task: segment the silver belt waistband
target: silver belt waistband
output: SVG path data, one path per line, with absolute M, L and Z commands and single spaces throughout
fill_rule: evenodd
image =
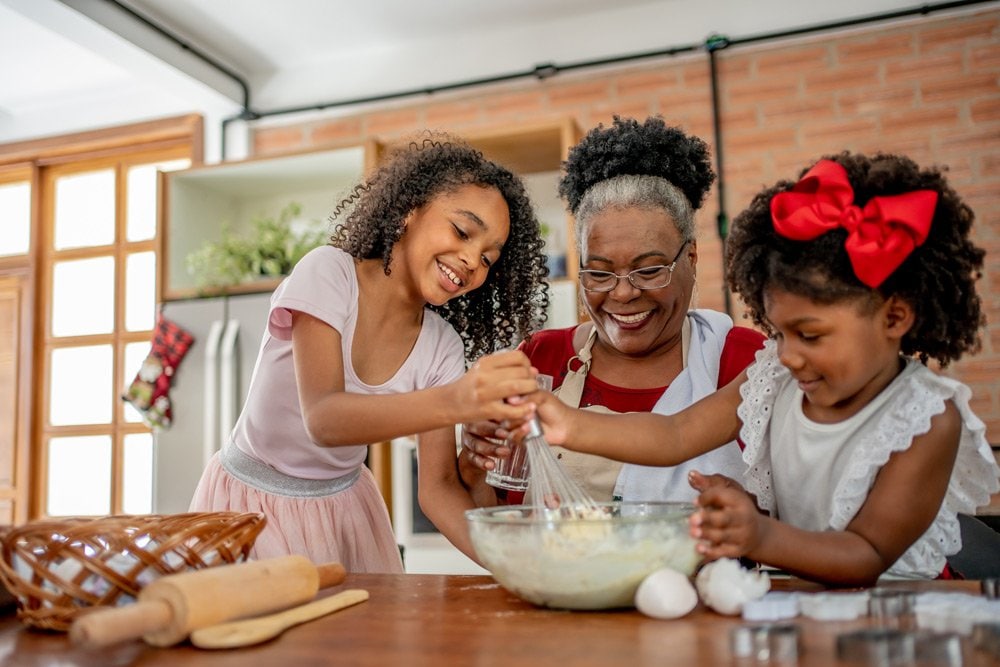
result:
M 251 486 L 264 492 L 279 495 L 298 497 L 320 497 L 333 495 L 352 486 L 360 475 L 360 468 L 340 477 L 332 479 L 308 479 L 289 476 L 264 463 L 245 454 L 234 443 L 230 443 L 220 451 L 220 464 L 230 475 Z

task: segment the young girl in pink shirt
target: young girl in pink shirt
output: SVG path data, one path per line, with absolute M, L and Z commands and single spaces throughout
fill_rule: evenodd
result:
M 268 520 L 251 553 L 256 559 L 296 552 L 319 562 L 337 561 L 353 572 L 401 572 L 402 563 L 384 502 L 365 463 L 368 444 L 418 433 L 419 499 L 423 511 L 458 548 L 474 558 L 462 511 L 474 505 L 456 474 L 454 424 L 474 420 L 524 418 L 527 407 L 507 404 L 503 398 L 536 388 L 528 358 L 516 351 L 487 354 L 508 347 L 543 324 L 548 298 L 543 280 L 546 272 L 538 223 L 519 178 L 460 141 L 432 137 L 403 149 L 374 172 L 335 211 L 336 227 L 329 245 L 310 251 L 276 290 L 247 400 L 228 446 L 211 461 L 195 493 L 190 509 L 264 512 Z

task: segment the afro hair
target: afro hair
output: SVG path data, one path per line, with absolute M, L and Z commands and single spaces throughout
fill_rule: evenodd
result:
M 549 301 L 543 239 L 538 221 L 520 178 L 505 168 L 485 158 L 483 154 L 458 138 L 439 133 L 428 133 L 427 137 L 393 152 L 367 180 L 355 187 L 352 193 L 338 205 L 332 216 L 336 223 L 330 244 L 360 259 L 380 259 L 388 276 L 394 246 L 403 234 L 405 217 L 436 197 L 470 184 L 497 189 L 507 203 L 510 217 L 510 232 L 499 260 L 492 266 L 482 287 L 437 306 L 429 306 L 453 326 L 463 339 L 467 360 L 511 347 L 544 325 Z
M 632 175 L 661 177 L 682 191 L 694 210 L 700 208 L 715 178 L 706 143 L 699 138 L 687 135 L 680 128 L 667 126 L 660 116 L 649 117 L 641 124 L 636 120 L 614 116 L 612 126 L 607 128 L 602 124 L 592 130 L 572 149 L 563 165 L 565 174 L 559 185 L 559 193 L 567 202 L 569 211 L 575 214 L 587 190 L 597 183 L 618 176 Z
M 748 208 L 735 217 L 726 246 L 727 281 L 732 290 L 739 293 L 755 323 L 770 333 L 764 305 L 766 291 L 776 287 L 823 304 L 846 300 L 886 299 L 894 295 L 912 305 L 916 322 L 901 342 L 901 353 L 923 360 L 934 359 L 943 367 L 980 347 L 980 330 L 985 322 L 975 284 L 981 273 L 985 253 L 969 239 L 974 215 L 937 169 L 923 170 L 908 157 L 882 153 L 870 156 L 845 152 L 824 158 L 843 165 L 854 192 L 854 204 L 862 208 L 874 196 L 889 196 L 919 190 L 934 190 L 939 196 L 928 236 L 876 290 L 857 279 L 844 246 L 847 232 L 837 228 L 808 241 L 796 241 L 777 235 L 769 206 L 775 194 L 790 190 L 796 183 L 784 180 L 756 195 Z

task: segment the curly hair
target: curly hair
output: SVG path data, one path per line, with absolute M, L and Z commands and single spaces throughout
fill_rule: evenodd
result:
M 353 189 L 352 193 L 340 202 L 331 217 L 335 224 L 330 243 L 359 259 L 381 259 L 385 274 L 389 276 L 393 248 L 404 232 L 404 222 L 409 214 L 439 196 L 450 193 L 466 185 L 496 188 L 507 203 L 510 217 L 510 232 L 499 260 L 491 267 L 487 279 L 481 287 L 439 306 L 429 305 L 456 329 L 463 341 L 467 360 L 514 345 L 545 323 L 549 298 L 540 226 L 521 179 L 505 168 L 489 160 L 462 140 L 445 134 L 427 132 L 422 140 L 413 142 L 392 152 L 373 174 Z
M 935 358 L 943 368 L 966 353 L 980 350 L 980 329 L 986 323 L 974 284 L 980 277 L 985 252 L 969 239 L 974 213 L 949 185 L 939 169 L 922 169 L 906 156 L 878 153 L 871 157 L 845 152 L 823 158 L 842 164 L 853 189 L 855 205 L 862 207 L 873 197 L 893 195 L 924 189 L 937 191 L 938 199 L 928 236 L 876 290 L 857 279 L 844 246 L 847 233 L 844 229 L 832 230 L 810 241 L 794 241 L 776 234 L 769 206 L 774 195 L 791 189 L 795 182 L 784 180 L 757 194 L 747 209 L 735 217 L 726 247 L 727 282 L 731 290 L 739 293 L 755 323 L 769 333 L 773 333 L 765 314 L 764 295 L 771 286 L 826 304 L 854 299 L 862 303 L 876 304 L 894 295 L 910 304 L 915 314 L 914 325 L 901 341 L 901 353 L 925 361 Z
M 614 116 L 612 127 L 597 126 L 572 148 L 563 164 L 564 174 L 559 183 L 559 194 L 566 200 L 568 209 L 576 218 L 576 241 L 579 249 L 590 217 L 606 208 L 638 206 L 663 209 L 674 221 L 684 240 L 694 240 L 694 211 L 700 208 L 715 178 L 707 146 L 703 140 L 685 134 L 680 128 L 667 126 L 660 116 L 649 117 L 641 124 L 636 120 Z

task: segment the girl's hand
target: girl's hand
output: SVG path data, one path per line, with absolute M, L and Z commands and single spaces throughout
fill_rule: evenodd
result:
M 690 534 L 700 540 L 697 551 L 710 560 L 721 558 L 738 558 L 746 555 L 758 546 L 763 538 L 763 522 L 753 499 L 736 481 L 722 475 L 705 475 L 693 470 L 689 475 L 689 483 L 695 489 L 701 492 L 696 502 L 699 509 L 689 518 Z
M 565 404 L 556 396 L 550 392 L 541 390 L 523 398 L 535 406 L 535 413 L 543 427 L 545 438 L 550 445 L 566 445 L 570 437 L 570 429 L 573 413 L 577 412 Z M 528 426 L 522 426 L 519 431 L 526 432 Z
M 537 389 L 532 367 L 526 355 L 522 352 L 515 350 L 496 353 L 482 357 L 459 379 L 450 385 L 449 400 L 457 423 L 472 423 L 490 420 L 498 423 L 518 425 L 531 414 L 531 405 L 521 401 L 509 401 L 505 399 L 531 393 Z

